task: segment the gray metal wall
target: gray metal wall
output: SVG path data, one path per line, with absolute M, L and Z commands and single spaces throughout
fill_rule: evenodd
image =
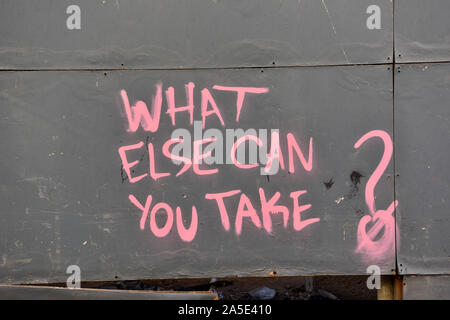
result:
M 450 186 L 449 149 L 450 125 L 449 121 L 450 91 L 450 22 L 446 17 L 450 7 L 450 2 L 434 0 L 425 2 L 417 1 L 396 0 L 395 5 L 395 29 L 396 59 L 401 63 L 397 65 L 395 75 L 394 124 L 395 128 L 396 164 L 396 197 L 401 204 L 398 208 L 398 223 L 400 231 L 397 253 L 400 274 L 450 274 L 449 198 Z M 414 64 L 403 64 L 414 61 Z
M 0 22 L 0 68 L 34 69 L 113 68 L 150 68 L 154 69 L 216 67 L 317 65 L 367 63 L 382 63 L 392 56 L 392 5 L 389 1 L 349 0 L 319 1 L 304 0 L 274 1 L 227 1 L 217 0 L 165 1 L 125 0 L 85 1 L 60 1 L 44 0 L 36 3 L 25 0 L 2 1 L 2 18 Z M 379 5 L 382 11 L 382 29 L 374 32 L 366 28 L 366 8 L 373 4 Z M 66 26 L 66 7 L 75 4 L 79 5 L 81 10 L 81 30 L 68 30 Z
M 449 176 L 447 168 L 449 127 L 448 111 L 450 80 L 449 20 L 444 16 L 447 1 L 370 1 L 362 0 L 222 1 L 28 1 L 2 1 L 0 13 L 0 113 L 0 283 L 10 283 L 66 281 L 68 265 L 80 265 L 83 280 L 237 276 L 329 274 L 365 274 L 368 265 L 378 265 L 383 274 L 391 274 L 398 267 L 402 274 L 449 274 L 448 208 Z M 313 140 L 312 170 L 303 170 L 295 155 L 295 174 L 282 170 L 274 176 L 261 175 L 258 168 L 243 170 L 231 165 L 216 165 L 219 174 L 198 176 L 191 170 L 176 178 L 179 168 L 163 157 L 161 147 L 176 127 L 194 132 L 186 112 L 177 114 L 175 128 L 170 122 L 164 90 L 173 85 L 177 107 L 186 104 L 184 84 L 194 82 L 194 120 L 201 120 L 201 90 L 208 88 L 220 110 L 225 126 L 214 115 L 208 118 L 205 129 L 279 129 L 286 166 L 288 161 L 285 135 L 292 132 L 306 157 L 311 136 Z M 240 195 L 226 200 L 231 228 L 224 230 L 216 202 L 205 198 L 205 194 L 239 189 L 248 196 L 262 222 L 259 188 L 263 188 L 268 199 L 280 191 L 279 205 L 285 205 L 291 214 L 285 228 L 282 215 L 272 215 L 272 233 L 244 217 L 241 234 L 236 234 L 235 221 Z M 159 239 L 151 232 L 148 220 L 143 231 L 139 227 L 141 212 L 128 198 L 131 193 L 142 203 L 152 194 L 152 207 L 161 200 L 182 210 L 188 227 L 193 204 L 198 210 L 198 230 L 192 242 L 181 241 L 175 225 L 167 236 Z M 154 144 L 157 170 L 172 174 L 155 182 L 148 177 L 131 184 L 124 171 L 118 148 L 140 142 Z M 150 107 L 156 84 L 162 82 L 162 116 L 158 132 L 129 132 L 120 90 L 126 90 L 131 102 L 142 99 Z M 368 206 L 367 189 L 387 147 L 375 135 L 356 149 L 355 144 L 365 133 L 381 130 L 394 140 L 394 155 L 386 160 L 372 194 L 378 214 L 387 211 L 385 225 L 360 247 L 361 239 L 378 225 Z M 300 199 L 300 204 L 312 204 L 301 219 L 321 219 L 299 231 L 294 230 L 291 191 L 308 190 Z M 265 94 L 246 94 L 239 123 L 236 119 L 236 93 L 214 90 L 213 85 L 269 88 Z M 81 30 L 68 30 L 66 8 L 76 3 L 81 8 Z M 140 160 L 133 174 L 149 173 L 149 153 L 143 148 L 130 155 L 130 160 Z M 367 27 L 369 5 L 380 7 L 380 30 Z M 396 212 L 386 210 L 397 199 Z M 370 218 L 366 228 L 361 228 L 362 220 Z M 388 224 L 395 217 L 395 227 Z
M 406 300 L 438 300 L 447 299 L 450 295 L 449 289 L 450 287 L 450 277 L 447 275 L 438 276 L 434 275 L 426 275 L 424 276 L 408 276 L 404 277 L 404 287 L 403 298 Z

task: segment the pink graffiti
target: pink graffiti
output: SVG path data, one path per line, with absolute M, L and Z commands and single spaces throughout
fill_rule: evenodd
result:
M 398 203 L 397 199 L 391 203 L 386 210 L 376 210 L 375 205 L 375 198 L 374 194 L 376 186 L 389 164 L 393 151 L 393 144 L 389 134 L 381 130 L 374 130 L 367 133 L 355 143 L 354 148 L 358 149 L 363 143 L 372 138 L 381 138 L 384 144 L 384 153 L 378 165 L 370 177 L 366 185 L 365 192 L 366 203 L 369 210 L 370 214 L 362 217 L 359 223 L 357 233 L 357 244 L 356 252 L 360 253 L 367 262 L 371 262 L 382 259 L 389 259 L 393 257 L 395 253 L 395 242 L 396 226 L 393 214 Z M 384 228 L 384 232 L 376 240 L 376 238 Z M 367 225 L 372 224 L 367 232 Z
M 212 151 L 209 151 L 205 153 L 200 153 L 200 147 L 202 144 L 209 143 L 215 141 L 215 137 L 214 137 L 199 140 L 195 140 L 193 144 L 194 153 L 193 154 L 193 169 L 196 174 L 201 175 L 208 175 L 218 173 L 219 170 L 217 168 L 213 169 L 206 170 L 204 169 L 200 169 L 199 164 L 201 163 L 201 159 L 207 158 L 212 155 Z
M 136 132 L 140 124 L 144 131 L 156 132 L 159 127 L 162 104 L 162 81 L 156 85 L 156 91 L 152 101 L 152 109 L 150 113 L 145 102 L 139 100 L 131 107 L 126 90 L 121 90 L 120 93 L 128 122 L 128 132 Z M 193 125 L 194 113 L 195 106 L 194 103 L 194 94 L 195 84 L 189 81 L 185 86 L 187 105 L 176 108 L 175 101 L 175 89 L 171 86 L 166 89 L 165 93 L 167 105 L 166 115 L 170 115 L 172 126 L 176 126 L 176 114 L 182 112 L 189 112 L 190 125 Z M 214 85 L 213 90 L 233 92 L 237 93 L 236 102 L 236 122 L 238 122 L 243 107 L 246 94 L 259 94 L 268 92 L 269 88 L 228 86 Z M 219 120 L 222 126 L 225 126 L 220 110 L 209 89 L 205 88 L 201 90 L 201 98 L 200 109 L 203 128 L 205 128 L 206 118 L 210 116 L 215 115 Z M 207 108 L 210 104 L 210 109 Z
M 296 153 L 299 158 L 301 163 L 305 170 L 310 171 L 312 170 L 313 158 L 313 141 L 312 137 L 310 138 L 309 147 L 309 153 L 308 160 L 307 162 L 305 158 L 292 133 L 288 133 L 287 136 L 288 149 L 289 167 L 289 172 L 294 173 L 295 171 L 293 160 L 293 151 L 294 149 Z
M 170 176 L 170 173 L 168 172 L 164 173 L 160 173 L 156 172 L 155 163 L 155 157 L 154 148 L 152 143 L 149 143 L 148 146 L 149 157 L 149 161 L 150 169 L 149 167 L 150 172 L 150 176 L 156 181 L 161 178 L 168 176 Z
M 170 153 L 170 148 L 174 145 L 184 142 L 182 138 L 173 139 L 169 139 L 163 143 L 161 148 L 162 154 L 165 158 L 178 161 L 184 164 L 182 168 L 177 172 L 176 177 L 180 176 L 192 167 L 193 172 L 200 176 L 218 174 L 219 168 L 204 169 L 200 168 L 203 159 L 211 157 L 213 151 L 202 152 L 202 145 L 215 142 L 218 138 L 212 137 L 203 139 L 195 140 L 192 143 L 193 154 L 192 159 L 174 154 Z M 155 181 L 172 175 L 170 172 L 158 172 L 157 167 L 157 153 L 154 146 L 151 142 L 146 145 L 149 157 L 148 172 L 133 177 L 131 169 L 144 159 L 129 161 L 126 153 L 143 148 L 145 143 L 142 141 L 136 144 L 119 147 L 118 151 L 122 164 L 122 166 L 128 177 L 130 183 L 135 183 L 143 179 L 148 176 Z M 301 164 L 306 171 L 311 171 L 313 166 L 313 138 L 309 139 L 309 152 L 307 161 L 292 132 L 287 135 L 289 173 L 295 173 L 294 156 L 295 153 Z M 250 143 L 256 143 L 259 148 L 263 145 L 261 139 L 254 135 L 244 135 L 234 142 L 229 152 L 232 163 L 239 169 L 249 169 L 263 165 L 259 163 L 247 164 L 239 163 L 236 158 L 236 154 L 239 146 L 247 141 Z M 278 132 L 272 132 L 271 139 L 272 139 L 270 152 L 267 156 L 267 163 L 263 169 L 266 173 L 270 172 L 275 160 L 279 161 L 281 169 L 285 169 L 284 158 L 280 145 L 279 136 Z M 203 165 L 205 168 L 208 164 Z
M 173 224 L 174 218 L 172 209 L 167 203 L 161 202 L 155 205 L 152 209 L 150 215 L 150 228 L 154 235 L 157 237 L 163 238 L 163 237 L 167 236 L 171 229 Z M 165 211 L 167 215 L 167 219 L 165 224 L 163 228 L 158 227 L 157 223 L 156 222 L 156 213 L 161 210 Z
M 133 145 L 123 146 L 118 149 L 119 154 L 122 162 L 122 166 L 125 171 L 127 174 L 130 183 L 134 183 L 139 181 L 147 176 L 147 173 L 141 175 L 137 177 L 132 177 L 131 174 L 131 168 L 138 164 L 140 162 L 137 160 L 130 163 L 127 161 L 126 152 L 127 151 L 141 148 L 144 144 L 142 141 L 138 143 Z
M 237 107 L 236 122 L 239 122 L 240 113 L 243 106 L 244 98 L 246 93 L 250 93 L 257 94 L 266 93 L 270 90 L 267 88 L 243 87 L 230 87 L 216 85 L 212 88 L 216 90 L 228 91 L 232 91 L 237 92 L 236 109 Z
M 153 95 L 152 108 L 152 115 L 151 115 L 145 102 L 141 101 L 137 101 L 131 108 L 129 101 L 128 96 L 125 90 L 121 90 L 121 95 L 129 125 L 128 132 L 136 132 L 140 124 L 142 125 L 143 129 L 147 131 L 156 132 L 159 126 L 161 109 L 162 103 L 162 84 L 158 83 L 156 87 L 157 88 L 155 97 Z
M 172 144 L 179 143 L 183 142 L 183 139 L 179 138 L 177 139 L 170 139 L 165 142 L 162 149 L 162 153 L 168 158 L 170 159 L 179 161 L 184 162 L 184 166 L 179 171 L 176 175 L 176 177 L 177 177 L 185 172 L 191 167 L 192 163 L 190 159 L 185 157 L 178 156 L 171 153 L 169 149 Z
M 187 106 L 181 107 L 176 108 L 175 106 L 174 87 L 169 87 L 166 91 L 166 96 L 168 107 L 167 113 L 171 116 L 172 125 L 175 126 L 176 123 L 175 118 L 175 114 L 178 112 L 188 111 L 190 118 L 190 123 L 192 126 L 193 122 L 194 102 L 193 97 L 194 93 L 193 93 L 195 86 L 193 82 L 189 82 L 185 87 L 188 104 Z
M 187 229 L 184 227 L 182 215 L 180 207 L 176 207 L 176 218 L 177 228 L 180 238 L 184 241 L 188 242 L 192 241 L 195 237 L 197 231 L 198 225 L 198 216 L 197 211 L 195 206 L 192 206 L 192 215 L 191 224 L 189 228 Z
M 267 173 L 271 172 L 272 164 L 273 166 L 274 160 L 280 161 L 279 162 L 280 167 L 284 170 L 285 168 L 284 163 L 284 159 L 280 148 L 279 133 L 275 131 L 271 133 L 271 146 L 270 151 L 267 155 L 267 163 L 265 168 L 265 172 Z M 310 153 L 313 150 L 311 149 Z
M 220 193 L 211 194 L 207 194 L 206 193 L 205 198 L 211 200 L 216 200 L 218 206 L 222 224 L 225 230 L 228 231 L 230 228 L 230 224 L 228 215 L 224 202 L 224 198 L 230 197 L 237 194 L 241 193 L 241 190 L 231 190 L 231 191 Z
M 260 204 L 262 215 L 262 225 L 261 219 L 256 210 L 249 197 L 240 190 L 233 190 L 226 192 L 210 194 L 206 194 L 204 198 L 211 200 L 216 200 L 223 226 L 226 231 L 230 231 L 230 220 L 229 215 L 223 199 L 240 194 L 239 202 L 235 218 L 235 231 L 238 236 L 242 231 L 243 219 L 248 217 L 255 227 L 259 229 L 263 226 L 268 233 L 272 233 L 272 214 L 282 213 L 284 228 L 287 228 L 290 212 L 286 206 L 276 204 L 280 197 L 280 192 L 276 192 L 268 201 L 263 188 L 259 188 Z M 311 208 L 311 204 L 299 205 L 299 197 L 307 193 L 306 190 L 291 192 L 290 197 L 292 198 L 293 206 L 292 214 L 294 230 L 299 231 L 309 225 L 321 220 L 318 218 L 314 218 L 302 220 L 302 212 Z
M 162 238 L 167 236 L 170 232 L 174 224 L 174 214 L 172 209 L 166 202 L 158 202 L 151 210 L 152 196 L 148 195 L 145 205 L 143 205 L 138 201 L 134 195 L 130 194 L 129 197 L 130 202 L 136 206 L 141 212 L 140 227 L 141 231 L 145 229 L 145 224 L 150 210 L 150 213 L 150 219 L 149 223 L 151 232 L 157 237 Z M 192 206 L 192 216 L 189 228 L 185 228 L 183 221 L 183 216 L 180 207 L 176 207 L 176 225 L 179 236 L 183 241 L 189 242 L 194 239 L 198 228 L 198 214 L 195 206 Z M 161 211 L 165 212 L 167 219 L 163 227 L 159 227 L 156 222 L 156 214 Z
M 263 217 L 263 225 L 265 229 L 268 233 L 272 233 L 272 223 L 271 214 L 278 213 L 283 213 L 283 220 L 284 228 L 288 228 L 287 227 L 289 216 L 289 211 L 287 207 L 280 205 L 276 205 L 280 197 L 280 192 L 276 192 L 269 201 L 266 200 L 265 191 L 261 188 L 259 188 L 259 193 L 261 201 L 261 209 Z
M 309 219 L 302 221 L 301 217 L 301 213 L 307 210 L 311 207 L 311 204 L 308 204 L 300 206 L 298 204 L 298 198 L 303 194 L 307 193 L 307 191 L 306 190 L 303 190 L 299 191 L 291 192 L 290 196 L 293 200 L 294 205 L 293 214 L 293 225 L 295 230 L 298 231 L 302 230 L 302 229 L 311 224 L 320 221 L 320 218 L 315 218 Z
M 247 217 L 250 218 L 253 223 L 257 228 L 261 228 L 261 222 L 259 217 L 249 198 L 243 193 L 242 192 L 240 199 L 236 215 L 235 224 L 236 235 L 237 234 L 241 234 L 242 228 L 242 223 L 243 217 Z
M 253 141 L 259 145 L 257 146 L 262 146 L 262 141 L 257 137 L 253 135 L 247 135 L 240 137 L 233 145 L 230 152 L 232 163 L 237 167 L 243 169 L 247 169 L 252 168 L 258 166 L 258 164 L 242 164 L 237 161 L 236 156 L 236 151 L 240 144 L 246 141 Z
M 220 122 L 222 126 L 225 126 L 224 121 L 222 117 L 219 109 L 209 90 L 206 88 L 201 91 L 202 100 L 201 98 L 201 104 L 202 126 L 203 130 L 205 127 L 206 118 L 211 115 L 214 114 L 218 117 Z M 208 110 L 208 104 L 210 104 L 212 108 L 211 110 Z

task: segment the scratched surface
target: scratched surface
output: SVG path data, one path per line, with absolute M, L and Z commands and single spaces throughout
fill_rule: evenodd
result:
M 398 251 L 398 260 L 400 272 L 404 274 L 448 274 L 450 270 L 450 235 L 448 231 L 450 227 L 449 214 L 450 172 L 448 151 L 450 147 L 449 137 L 450 133 L 450 112 L 449 108 L 450 92 L 450 64 L 420 64 L 418 65 L 401 65 L 400 72 L 396 74 L 395 116 L 396 164 L 396 196 L 400 204 L 397 209 L 400 232 Z
M 395 40 L 396 60 L 400 62 L 417 62 L 440 61 L 450 61 L 450 21 L 449 17 L 450 7 L 450 1 L 446 0 L 431 0 L 427 1 L 415 0 L 395 0 Z
M 446 300 L 450 299 L 450 276 L 405 276 L 404 279 L 404 284 L 403 299 L 408 300 Z
M 264 276 L 273 271 L 280 275 L 318 274 L 365 274 L 367 263 L 356 250 L 358 223 L 368 212 L 364 191 L 367 182 L 380 161 L 384 148 L 381 139 L 370 139 L 356 150 L 354 143 L 372 129 L 383 130 L 392 136 L 392 73 L 385 65 L 309 68 L 182 71 L 86 71 L 0 72 L 0 135 L 9 139 L 0 139 L 0 176 L 0 283 L 66 281 L 66 267 L 73 264 L 80 266 L 82 280 L 196 277 L 215 277 L 233 275 Z M 120 94 L 121 89 L 126 90 L 131 102 L 140 99 L 149 103 L 159 80 L 164 90 L 173 85 L 177 107 L 186 102 L 184 85 L 194 81 L 194 120 L 200 120 L 200 90 L 209 89 L 223 117 L 224 127 L 215 115 L 207 117 L 206 128 L 255 128 L 279 129 L 281 149 L 286 153 L 286 134 L 291 131 L 306 157 L 309 139 L 313 137 L 312 171 L 305 171 L 295 155 L 295 172 L 290 174 L 285 169 L 270 177 L 259 174 L 259 168 L 244 170 L 232 165 L 205 165 L 204 169 L 219 168 L 218 174 L 198 176 L 191 169 L 179 177 L 174 177 L 179 168 L 161 154 L 161 148 L 174 128 L 191 128 L 187 112 L 177 113 L 175 127 L 166 113 L 166 99 L 162 103 L 161 122 L 157 132 L 126 132 L 128 124 Z M 272 233 L 256 226 L 249 217 L 244 217 L 240 235 L 236 235 L 235 220 L 239 196 L 225 200 L 231 225 L 229 232 L 222 226 L 216 201 L 205 199 L 205 194 L 239 189 L 247 195 L 261 220 L 259 188 L 263 188 L 268 198 L 278 191 L 282 194 L 278 204 L 286 206 L 291 214 L 286 229 L 281 215 L 272 215 L 273 226 Z M 147 219 L 144 230 L 139 229 L 141 211 L 129 201 L 128 194 L 133 194 L 142 204 L 150 193 L 154 203 L 164 201 L 174 209 L 180 205 L 187 227 L 191 217 L 191 207 L 195 205 L 198 212 L 198 229 L 192 242 L 181 241 L 174 225 L 167 237 L 159 238 L 152 233 Z M 155 181 L 148 176 L 132 185 L 123 170 L 117 148 L 140 142 L 154 144 L 157 171 L 173 174 Z M 375 187 L 376 208 L 386 209 L 393 200 L 393 167 L 391 161 Z M 308 190 L 298 202 L 313 205 L 302 214 L 303 220 L 318 217 L 319 221 L 299 231 L 294 230 L 292 219 L 293 204 L 289 194 L 298 190 Z M 268 87 L 269 93 L 246 95 L 239 120 L 236 124 L 236 93 L 212 90 L 213 85 Z M 142 160 L 133 170 L 135 176 L 149 171 L 149 153 L 144 149 L 129 152 L 129 161 Z M 394 267 L 394 259 L 379 257 L 376 262 L 387 275 Z M 162 226 L 165 220 L 162 213 L 154 220 Z
M 66 25 L 66 8 L 74 3 L 68 0 L 52 1 L 3 0 L 0 6 L 0 69 L 31 69 L 50 68 L 54 69 L 87 68 L 167 68 L 296 65 L 317 65 L 367 63 L 380 63 L 392 61 L 392 1 L 374 0 L 289 0 L 282 1 L 260 0 L 234 1 L 210 0 L 178 1 L 174 0 L 156 1 L 131 0 L 75 1 L 81 8 L 80 30 L 67 30 Z M 381 29 L 370 30 L 365 26 L 368 16 L 366 12 L 368 5 L 378 5 L 381 10 Z

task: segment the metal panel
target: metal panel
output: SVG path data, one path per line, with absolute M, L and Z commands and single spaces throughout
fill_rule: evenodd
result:
M 425 1 L 419 0 L 395 0 L 395 44 L 396 60 L 400 62 L 417 62 L 440 61 L 450 61 L 450 21 L 449 17 L 450 7 L 450 2 L 447 0 L 429 0 Z
M 395 113 L 396 169 L 398 175 L 396 179 L 396 197 L 400 204 L 397 211 L 399 215 L 400 241 L 398 245 L 398 258 L 399 266 L 401 274 L 448 274 L 450 270 L 450 235 L 448 231 L 450 227 L 449 218 L 450 171 L 448 166 L 450 145 L 449 139 L 450 133 L 450 111 L 449 107 L 450 93 L 450 64 L 421 64 L 419 65 L 402 65 L 396 74 Z
M 405 276 L 404 279 L 404 283 L 403 300 L 450 300 L 450 276 Z
M 55 68 L 60 69 L 83 68 L 170 68 L 293 65 L 376 63 L 392 61 L 392 1 L 372 0 L 289 0 L 285 1 L 259 0 L 236 1 L 208 0 L 178 1 L 174 0 L 154 1 L 135 0 L 75 1 L 51 1 L 3 0 L 0 5 L 0 69 L 23 69 Z M 365 12 L 371 4 L 380 7 L 381 21 L 380 29 L 368 29 L 366 21 L 372 15 Z M 66 24 L 68 19 L 71 24 L 74 12 L 66 13 L 67 6 L 75 4 L 80 8 L 80 29 L 69 30 Z
M 392 72 L 385 66 L 354 66 L 348 67 L 286 68 L 188 71 L 126 71 L 4 72 L 0 74 L 0 129 L 1 141 L 0 173 L 2 177 L 0 189 L 0 281 L 4 283 L 65 281 L 67 265 L 80 265 L 83 281 L 94 280 L 194 277 L 247 276 L 268 275 L 273 271 L 281 275 L 320 274 L 365 274 L 368 262 L 355 252 L 358 223 L 367 210 L 364 188 L 383 155 L 384 147 L 381 139 L 370 139 L 356 150 L 354 143 L 367 132 L 377 129 L 392 133 Z M 181 169 L 161 154 L 161 147 L 175 128 L 185 128 L 192 132 L 187 112 L 178 113 L 174 128 L 167 113 L 164 97 L 160 126 L 156 133 L 142 131 L 127 132 L 127 121 L 119 91 L 125 89 L 131 101 L 139 99 L 149 103 L 159 81 L 163 81 L 163 90 L 174 85 L 176 106 L 186 104 L 184 84 L 194 81 L 194 120 L 200 120 L 200 91 L 207 87 L 221 111 L 226 128 L 279 129 L 286 168 L 273 176 L 261 175 L 259 168 L 240 169 L 233 165 L 211 165 L 203 168 L 220 168 L 219 174 L 198 176 L 191 168 L 180 177 L 174 175 Z M 278 190 L 282 194 L 278 204 L 286 206 L 290 214 L 286 229 L 281 215 L 272 215 L 273 227 L 272 234 L 256 226 L 249 217 L 243 217 L 242 234 L 236 235 L 235 219 L 240 195 L 225 200 L 230 219 L 230 231 L 224 231 L 216 201 L 205 199 L 205 194 L 239 189 L 249 197 L 261 222 L 260 186 L 269 200 Z M 162 200 L 174 208 L 180 205 L 187 228 L 191 219 L 191 206 L 196 205 L 199 219 L 196 236 L 192 242 L 182 241 L 174 225 L 167 237 L 159 238 L 151 231 L 148 218 L 141 232 L 139 225 L 141 212 L 128 198 L 131 193 L 143 204 L 150 193 L 153 198 L 151 208 Z M 122 166 L 117 148 L 141 142 L 154 144 L 157 172 L 170 172 L 171 176 L 154 181 L 148 176 L 136 183 L 130 183 Z M 294 153 L 295 173 L 288 174 L 287 132 L 293 134 L 305 157 L 309 159 L 309 139 L 313 138 L 313 163 L 311 171 L 305 171 Z M 392 160 L 376 186 L 375 194 L 377 207 L 385 210 L 393 200 Z M 236 123 L 236 93 L 211 89 L 215 85 L 268 87 L 267 94 L 246 94 L 239 122 Z M 296 232 L 293 227 L 293 203 L 289 193 L 307 189 L 298 202 L 313 206 L 302 214 L 302 220 L 316 218 L 321 220 Z M 134 169 L 133 176 L 149 172 L 149 154 L 144 147 L 128 153 L 129 161 L 141 161 Z M 394 266 L 393 257 L 378 255 L 373 262 L 379 265 L 383 273 L 390 273 Z M 206 119 L 206 127 L 223 129 L 216 115 Z M 156 222 L 160 228 L 165 224 L 164 213 L 158 213 Z
M 148 291 L 144 290 L 140 291 L 122 290 L 78 289 L 72 289 L 56 287 L 28 286 L 22 286 L 0 285 L 0 300 L 88 300 L 98 300 L 96 299 L 107 300 L 111 299 L 114 300 L 213 300 L 217 299 L 217 294 L 210 292 L 168 292 Z

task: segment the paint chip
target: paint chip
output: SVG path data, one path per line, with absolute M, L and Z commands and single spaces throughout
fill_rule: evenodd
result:
M 338 204 L 344 200 L 344 197 L 343 196 L 335 200 L 335 203 Z

